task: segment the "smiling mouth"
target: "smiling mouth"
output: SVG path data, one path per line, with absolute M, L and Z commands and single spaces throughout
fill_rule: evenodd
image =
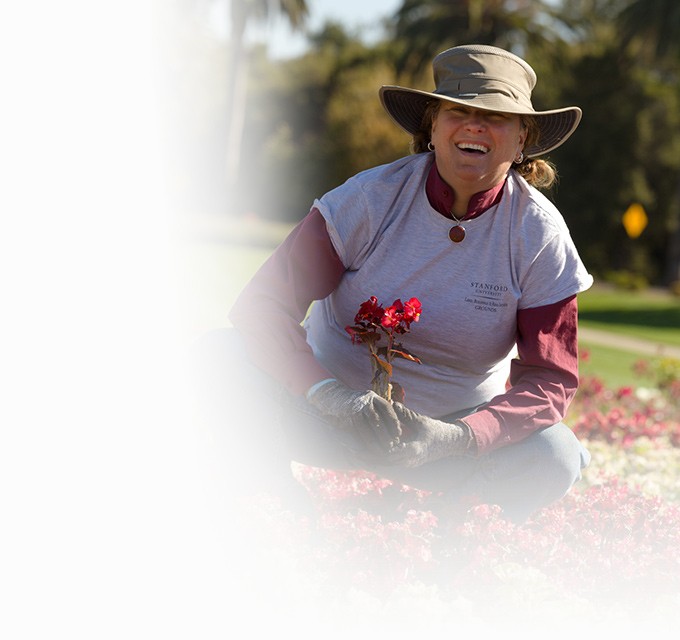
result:
M 462 150 L 462 151 L 474 154 L 479 154 L 483 155 L 489 152 L 489 148 L 485 146 L 480 144 L 466 143 L 460 143 L 456 145 L 458 149 Z

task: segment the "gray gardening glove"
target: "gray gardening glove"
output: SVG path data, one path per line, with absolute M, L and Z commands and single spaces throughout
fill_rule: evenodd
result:
M 419 414 L 399 403 L 394 403 L 393 408 L 409 440 L 396 445 L 390 452 L 388 458 L 390 463 L 412 468 L 450 456 L 471 455 L 476 452 L 476 443 L 469 427 L 462 421 L 448 423 Z
M 354 391 L 340 381 L 332 380 L 309 392 L 307 396 L 308 401 L 322 413 L 330 418 L 334 424 L 340 428 L 353 431 L 366 446 L 369 454 L 382 456 L 400 440 L 401 428 L 392 404 L 372 391 Z

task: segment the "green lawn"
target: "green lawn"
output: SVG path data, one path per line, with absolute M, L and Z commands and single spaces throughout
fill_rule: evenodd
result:
M 257 248 L 218 242 L 203 241 L 185 244 L 179 251 L 178 267 L 183 309 L 181 315 L 184 332 L 190 340 L 208 330 L 228 326 L 228 313 L 243 286 L 264 262 L 271 253 L 271 249 Z
M 680 346 L 680 299 L 664 292 L 650 291 L 637 292 L 621 291 L 599 286 L 579 295 L 580 321 L 582 325 L 646 339 L 662 343 Z
M 601 286 L 595 286 L 590 290 L 579 295 L 579 309 L 580 325 L 652 341 L 656 343 L 680 346 L 680 299 L 664 292 L 653 291 L 635 292 L 617 290 Z M 582 359 L 580 369 L 582 375 L 597 375 L 610 387 L 639 386 L 649 382 L 636 377 L 633 372 L 633 363 L 648 357 L 587 342 L 581 340 L 581 353 L 588 357 Z
M 640 360 L 646 358 L 646 356 L 602 346 L 591 343 L 581 342 L 580 347 L 581 358 L 579 367 L 581 376 L 594 376 L 600 378 L 607 387 L 615 389 L 626 386 L 644 386 L 648 381 L 641 380 L 633 374 L 633 365 Z

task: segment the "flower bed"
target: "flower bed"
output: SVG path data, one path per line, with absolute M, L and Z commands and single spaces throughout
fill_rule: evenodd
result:
M 650 387 L 609 390 L 596 379 L 585 379 L 567 420 L 594 457 L 581 482 L 565 498 L 533 515 L 528 522 L 520 526 L 505 520 L 495 505 L 477 505 L 458 517 L 450 517 L 433 496 L 365 473 L 340 473 L 299 466 L 295 472 L 318 506 L 318 517 L 306 518 L 292 516 L 269 519 L 275 542 L 296 541 L 285 548 L 294 557 L 295 571 L 324 604 L 337 612 L 345 606 L 403 621 L 404 603 L 412 614 L 432 615 L 443 624 L 453 619 L 474 625 L 487 620 L 490 611 L 516 620 L 523 615 L 548 623 L 591 615 L 591 620 L 616 620 L 624 632 L 642 620 L 646 626 L 677 615 L 680 603 L 680 396 L 676 379 L 672 375 Z M 269 502 L 265 512 L 283 514 L 286 509 Z M 649 366 L 639 368 L 650 376 Z

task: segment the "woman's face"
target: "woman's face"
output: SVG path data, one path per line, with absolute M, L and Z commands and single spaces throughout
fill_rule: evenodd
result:
M 527 131 L 518 115 L 476 109 L 462 105 L 442 101 L 432 126 L 431 141 L 435 148 L 435 155 L 438 169 L 443 178 L 456 190 L 469 195 L 488 189 L 496 185 L 504 179 L 514 160 L 522 149 L 526 138 Z

